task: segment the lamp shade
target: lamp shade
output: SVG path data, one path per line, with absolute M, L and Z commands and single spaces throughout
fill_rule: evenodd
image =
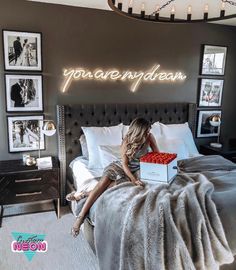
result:
M 215 127 L 219 127 L 221 124 L 221 117 L 218 115 L 214 115 L 210 117 L 209 122 L 211 126 Z
M 54 122 L 50 120 L 45 120 L 42 128 L 42 133 L 46 135 L 47 136 L 53 136 L 56 132 L 56 126 Z

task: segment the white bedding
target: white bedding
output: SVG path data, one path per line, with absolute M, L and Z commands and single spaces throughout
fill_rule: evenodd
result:
M 88 168 L 89 162 L 85 157 L 81 156 L 75 158 L 69 165 L 72 170 L 73 174 L 74 184 L 75 187 L 78 192 L 83 191 L 83 190 L 90 191 L 94 188 L 98 181 L 101 176 L 102 176 L 103 170 L 102 168 L 98 169 L 90 169 Z

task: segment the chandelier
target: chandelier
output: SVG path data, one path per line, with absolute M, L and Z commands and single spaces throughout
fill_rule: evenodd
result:
M 207 3 L 200 3 L 204 1 L 194 0 L 167 0 L 158 0 L 152 1 L 140 2 L 140 0 L 108 0 L 108 3 L 111 9 L 120 15 L 133 19 L 159 23 L 178 23 L 211 22 L 229 19 L 236 17 L 236 0 L 205 0 L 209 2 Z M 147 6 L 146 2 L 149 2 L 149 6 Z M 200 5 L 202 4 L 202 8 Z

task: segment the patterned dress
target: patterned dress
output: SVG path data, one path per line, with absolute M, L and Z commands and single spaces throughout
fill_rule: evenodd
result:
M 123 169 L 122 165 L 121 160 L 113 162 L 107 166 L 104 170 L 102 177 L 106 176 L 107 177 L 111 180 L 116 181 L 116 185 L 117 184 L 124 182 L 130 181 L 129 177 L 126 175 Z M 134 156 L 132 160 L 129 160 L 128 165 L 128 166 L 130 170 L 134 175 L 135 177 L 139 177 L 140 163 L 140 158 L 144 155 L 148 153 L 149 147 L 149 143 L 147 142 L 145 142 L 137 151 Z

